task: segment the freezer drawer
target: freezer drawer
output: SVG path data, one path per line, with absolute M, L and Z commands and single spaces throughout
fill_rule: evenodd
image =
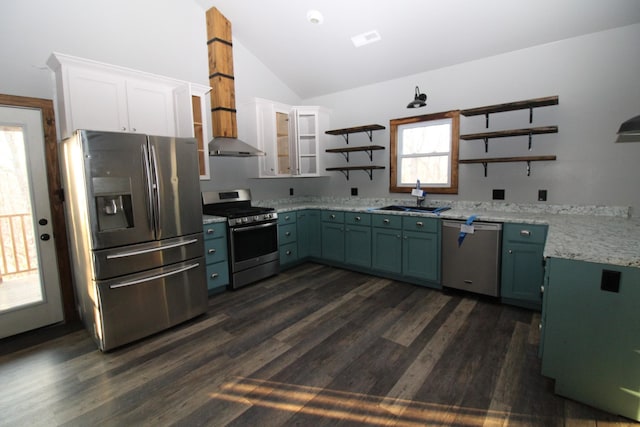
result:
M 175 238 L 149 242 L 97 251 L 93 251 L 95 275 L 92 279 L 99 280 L 110 279 L 158 267 L 164 265 L 176 263 L 184 260 L 198 258 L 204 253 L 204 240 L 202 231 L 194 234 Z
M 444 220 L 442 224 L 442 286 L 493 296 L 499 296 L 500 282 L 500 272 L 502 229 L 502 224 L 476 222 L 472 223 L 475 232 L 466 234 L 460 245 L 458 241 L 463 221 Z
M 205 279 L 206 268 L 203 256 L 199 258 L 111 280 L 99 281 L 97 285 L 97 306 L 93 314 L 95 338 L 101 350 L 105 351 L 150 335 L 204 313 L 207 309 L 208 299 L 207 287 Z

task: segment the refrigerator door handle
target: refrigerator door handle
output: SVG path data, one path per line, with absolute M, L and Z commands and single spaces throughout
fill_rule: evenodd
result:
M 106 256 L 106 259 L 114 259 L 121 258 L 143 254 L 148 253 L 154 252 L 177 247 L 184 246 L 198 242 L 198 239 L 193 239 L 174 243 L 151 248 L 129 251 L 121 252 L 109 255 Z
M 135 280 L 109 285 L 109 288 L 112 289 L 120 288 L 134 285 L 142 283 L 181 273 L 185 271 L 190 270 L 199 266 L 199 262 L 188 266 L 183 267 L 167 272 Z
M 155 147 L 154 145 L 150 144 L 151 154 L 151 162 L 154 175 L 154 179 L 153 188 L 155 191 L 155 201 L 156 205 L 155 214 L 156 226 L 155 228 L 158 235 L 162 235 L 160 228 L 162 223 L 160 218 L 161 212 L 162 201 L 161 200 L 161 192 L 159 188 L 160 182 L 157 157 Z
M 154 229 L 154 225 L 153 220 L 154 216 L 153 195 L 153 184 L 151 178 L 150 161 L 148 149 L 146 144 L 142 146 L 144 165 L 144 170 L 146 178 L 147 186 L 147 206 L 148 204 L 147 216 L 150 229 Z

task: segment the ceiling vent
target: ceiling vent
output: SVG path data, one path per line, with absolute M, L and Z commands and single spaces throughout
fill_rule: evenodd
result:
M 351 37 L 352 42 L 355 47 L 359 47 L 379 41 L 381 37 L 377 30 L 373 30 Z

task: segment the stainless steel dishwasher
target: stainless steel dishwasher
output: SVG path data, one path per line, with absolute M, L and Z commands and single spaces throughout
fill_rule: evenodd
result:
M 500 296 L 500 272 L 502 229 L 502 224 L 498 223 L 474 222 L 467 229 L 465 221 L 442 220 L 442 286 L 493 296 Z M 460 234 L 464 229 L 468 231 L 459 244 Z

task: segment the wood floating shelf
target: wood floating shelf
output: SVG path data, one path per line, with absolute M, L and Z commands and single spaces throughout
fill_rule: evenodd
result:
M 341 148 L 329 149 L 324 150 L 329 153 L 338 153 L 342 154 L 345 158 L 348 163 L 349 161 L 349 153 L 354 152 L 364 151 L 368 154 L 371 161 L 373 160 L 373 151 L 384 150 L 385 148 L 384 146 L 376 145 L 368 145 L 370 146 L 350 147 Z
M 462 164 L 481 163 L 484 167 L 484 176 L 487 177 L 487 167 L 488 163 L 520 162 L 527 162 L 527 176 L 530 176 L 530 163 L 534 161 L 552 161 L 556 160 L 556 155 L 548 155 L 546 156 L 534 156 L 512 157 L 487 158 L 479 159 L 467 159 L 459 160 L 459 163 Z
M 384 126 L 376 124 L 368 125 L 332 130 L 329 130 L 324 133 L 331 135 L 342 135 L 347 145 L 349 142 L 349 135 L 353 133 L 358 133 L 363 132 L 367 134 L 371 143 L 373 136 L 373 131 L 378 130 L 384 130 L 385 128 Z
M 370 180 L 372 179 L 373 170 L 382 170 L 386 168 L 383 166 L 350 166 L 346 167 L 334 167 L 326 168 L 327 171 L 338 171 L 342 172 L 345 176 L 348 181 L 349 179 L 349 171 L 361 170 L 366 172 L 369 176 Z
M 529 109 L 529 122 L 532 123 L 533 119 L 533 108 L 546 106 L 557 105 L 559 101 L 558 96 L 549 96 L 551 97 L 546 97 L 514 102 L 493 105 L 463 110 L 460 113 L 465 116 L 485 115 L 487 129 L 489 126 L 489 115 L 493 113 L 497 113 L 525 109 Z
M 531 151 L 532 143 L 532 135 L 558 133 L 558 126 L 544 126 L 546 127 L 541 127 L 517 129 L 470 134 L 460 135 L 460 139 L 467 140 L 484 140 L 485 146 L 485 152 L 488 152 L 488 140 L 492 138 L 502 138 L 507 137 L 529 135 L 528 148 Z

